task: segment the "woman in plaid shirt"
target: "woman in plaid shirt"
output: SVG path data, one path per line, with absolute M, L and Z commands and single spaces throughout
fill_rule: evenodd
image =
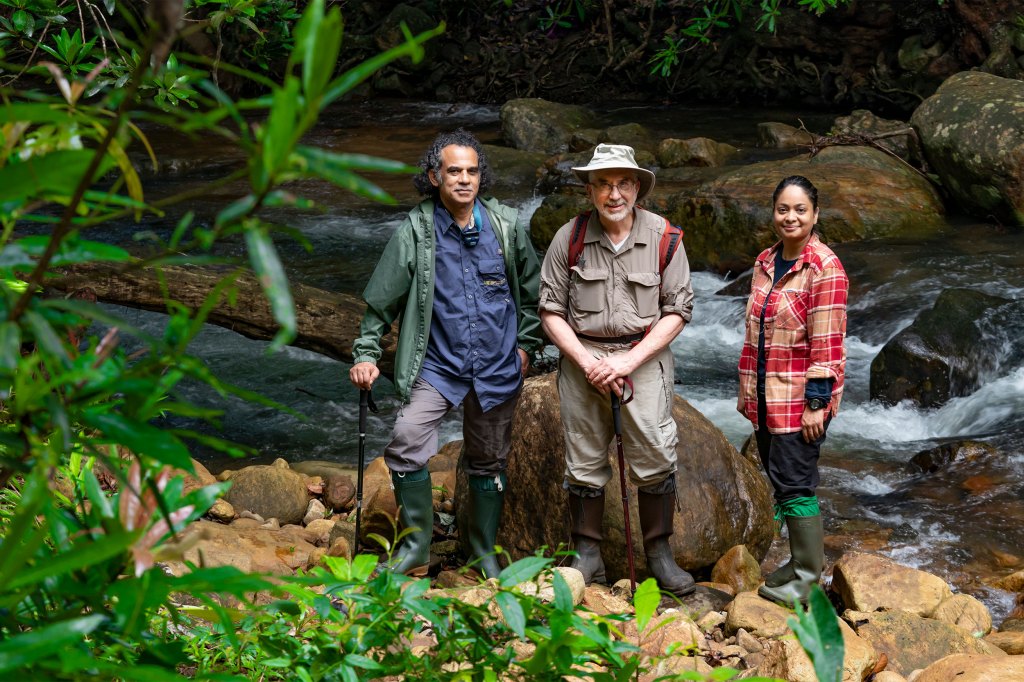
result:
M 755 263 L 750 296 L 746 307 L 744 343 L 739 363 L 740 389 L 737 409 L 753 423 L 760 458 L 774 489 L 777 520 L 785 519 L 790 535 L 791 561 L 767 576 L 760 596 L 788 605 L 806 600 L 811 586 L 819 580 L 824 562 L 823 530 L 816 491 L 819 480 L 817 464 L 828 423 L 838 410 L 844 385 L 846 314 L 848 280 L 841 262 L 813 231 L 819 215 L 816 187 L 803 176 L 790 176 L 781 181 L 773 195 L 774 227 L 781 240 L 760 254 Z

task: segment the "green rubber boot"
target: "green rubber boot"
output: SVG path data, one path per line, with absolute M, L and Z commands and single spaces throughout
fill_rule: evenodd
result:
M 796 577 L 792 558 L 787 562 L 766 576 L 764 582 L 767 587 L 778 587 L 795 579 Z M 800 529 L 794 527 L 809 524 L 820 523 L 820 515 L 813 517 L 802 517 L 790 516 L 786 517 L 786 523 L 789 530 L 789 537 L 792 538 L 795 533 L 801 533 Z
M 824 563 L 824 540 L 822 520 L 820 515 L 804 517 L 796 517 L 790 516 L 786 518 L 790 538 L 791 558 L 790 562 L 769 576 L 785 577 L 791 571 L 792 578 L 779 584 L 769 585 L 767 581 L 758 591 L 760 596 L 786 606 L 793 606 L 796 602 L 805 603 L 811 588 L 820 579 Z
M 470 547 L 474 566 L 487 578 L 497 578 L 501 571 L 495 552 L 495 542 L 503 508 L 505 491 L 507 487 L 507 475 L 502 472 L 496 476 L 468 476 L 470 507 L 468 535 L 468 543 Z
M 426 468 L 401 475 L 392 471 L 392 480 L 397 504 L 399 505 L 399 518 L 402 528 L 413 530 L 404 536 L 397 551 L 389 564 L 390 570 L 416 577 L 427 576 L 429 566 L 430 546 L 433 530 L 433 505 L 430 476 Z

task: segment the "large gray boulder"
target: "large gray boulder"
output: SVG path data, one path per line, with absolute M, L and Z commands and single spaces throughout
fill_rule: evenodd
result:
M 579 128 L 595 128 L 596 117 L 590 110 L 582 106 L 561 104 L 535 98 L 511 99 L 503 105 L 500 112 L 502 130 L 505 140 L 510 146 L 520 149 L 551 154 L 567 151 L 574 131 Z
M 744 459 L 712 423 L 677 396 L 672 410 L 679 432 L 678 502 L 672 546 L 679 565 L 691 570 L 711 566 L 734 545 L 744 544 L 758 560 L 764 556 L 773 537 L 772 504 L 767 482 L 755 466 Z M 570 543 L 567 492 L 562 488 L 565 450 L 554 373 L 527 379 L 516 413 L 508 472 L 509 486 L 497 542 L 517 560 L 545 546 L 552 550 Z M 623 517 L 615 447 L 609 447 L 609 457 L 616 474 L 606 489 L 603 553 L 610 582 L 628 576 Z M 630 501 L 633 539 L 639 574 L 646 573 L 641 531 L 637 520 L 636 493 L 633 487 Z M 458 526 L 465 529 L 469 512 L 465 479 L 461 474 L 457 489 Z
M 928 162 L 939 175 L 950 193 L 965 210 L 981 218 L 994 218 L 1024 227 L 1024 95 L 1024 82 L 976 71 L 957 73 L 946 80 L 934 95 L 923 102 L 913 114 L 911 122 L 918 132 Z
M 979 373 L 994 362 L 995 349 L 985 342 L 984 330 L 978 323 L 1010 301 L 969 289 L 948 289 L 941 292 L 933 307 L 922 311 L 911 325 L 902 330 L 885 344 L 871 364 L 870 395 L 873 399 L 893 404 L 908 399 L 923 407 L 938 407 L 953 397 L 968 395 L 978 388 Z
M 861 146 L 834 146 L 826 148 L 810 159 L 805 155 L 778 161 L 769 161 L 736 168 L 696 187 L 669 194 L 656 191 L 647 201 L 648 207 L 683 227 L 686 233 L 684 240 L 691 267 L 737 272 L 748 269 L 759 252 L 777 240 L 773 229 L 771 195 L 780 180 L 787 176 L 797 174 L 806 176 L 819 188 L 820 225 L 828 241 L 836 242 L 895 236 L 925 236 L 943 228 L 943 205 L 933 186 L 918 173 L 899 160 L 879 150 Z
M 862 612 L 846 610 L 842 617 L 850 624 L 858 635 L 872 645 L 876 651 L 887 653 L 888 669 L 905 676 L 917 669 L 923 669 L 947 656 L 955 654 L 970 654 L 1003 658 L 1007 656 L 1001 649 L 957 626 L 899 610 L 891 611 Z M 934 677 L 933 680 L 958 680 L 962 678 L 954 677 Z M 982 679 L 1013 679 L 1013 678 L 980 678 Z

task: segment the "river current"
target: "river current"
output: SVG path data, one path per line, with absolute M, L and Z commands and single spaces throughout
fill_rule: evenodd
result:
M 986 581 L 1024 567 L 1024 319 L 1005 319 L 990 328 L 986 341 L 999 355 L 977 391 L 929 411 L 906 403 L 888 407 L 868 400 L 869 365 L 886 341 L 906 326 L 947 287 L 966 287 L 1017 300 L 1024 291 L 1024 235 L 953 217 L 946 233 L 926 241 L 875 241 L 834 245 L 850 276 L 847 388 L 841 411 L 830 426 L 821 461 L 821 488 L 830 563 L 851 548 L 877 552 L 942 576 L 956 588 L 982 598 L 998 623 L 1012 607 L 1012 595 L 987 586 Z M 301 349 L 286 348 L 268 358 L 266 345 L 209 325 L 191 347 L 219 376 L 292 407 L 302 418 L 235 399 L 226 400 L 197 386 L 185 389 L 193 400 L 225 409 L 221 435 L 258 449 L 261 461 L 282 457 L 289 460 L 328 459 L 355 466 L 357 458 L 357 393 L 346 380 L 349 366 Z M 388 238 L 417 199 L 407 177 L 374 177 L 399 201 L 396 207 L 378 205 L 329 187 L 305 183 L 300 192 L 323 204 L 324 212 L 273 216 L 299 230 L 312 245 L 312 252 L 286 240 L 278 243 L 292 278 L 330 290 L 359 294 Z M 693 320 L 671 346 L 677 359 L 676 390 L 740 447 L 751 432 L 749 425 L 735 410 L 736 366 L 741 345 L 744 297 L 718 295 L 726 280 L 714 273 L 694 273 L 695 304 Z M 497 108 L 378 102 L 334 109 L 309 142 L 344 151 L 369 153 L 414 163 L 437 131 L 463 125 L 489 144 L 501 142 Z M 755 147 L 757 121 L 772 120 L 798 125 L 798 116 L 811 130 L 828 131 L 833 115 L 742 109 L 664 109 L 623 107 L 605 112 L 607 124 L 641 121 L 657 135 L 683 138 L 702 135 L 740 147 L 739 163 L 764 157 Z M 996 456 L 926 474 L 913 473 L 906 464 L 914 454 L 952 439 L 982 439 L 998 448 Z M 382 378 L 374 392 L 382 412 L 371 417 L 366 446 L 368 460 L 380 455 L 398 405 L 390 384 Z M 500 170 L 493 194 L 530 216 L 542 200 L 528 187 L 502 187 Z M 207 221 L 228 200 L 245 190 L 240 186 L 189 207 Z M 199 181 L 195 173 L 160 180 L 150 197 L 180 190 Z M 119 309 L 130 321 L 155 330 L 164 322 L 159 314 Z M 442 441 L 460 437 L 460 420 L 456 413 L 443 426 Z M 174 216 L 147 226 L 158 231 L 171 229 Z M 206 453 L 196 453 L 217 468 L 225 466 Z M 198 157 L 210 152 L 199 143 L 192 152 Z M 771 553 L 782 556 L 778 540 Z

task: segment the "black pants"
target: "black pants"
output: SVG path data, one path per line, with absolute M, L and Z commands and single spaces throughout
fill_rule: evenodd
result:
M 820 454 L 820 448 L 825 439 L 825 431 L 819 439 L 809 443 L 805 442 L 801 431 L 774 435 L 769 432 L 767 426 L 767 408 L 764 392 L 758 391 L 758 418 L 759 428 L 755 433 L 758 452 L 763 466 L 774 489 L 774 496 L 777 503 L 782 503 L 795 498 L 815 496 L 820 479 L 817 464 Z M 826 431 L 832 415 L 825 419 L 824 427 Z

